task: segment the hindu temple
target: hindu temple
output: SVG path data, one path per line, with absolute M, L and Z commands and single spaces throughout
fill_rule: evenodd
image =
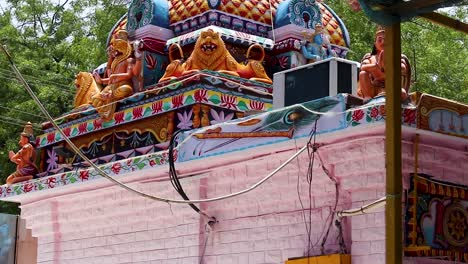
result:
M 20 203 L 22 233 L 18 236 L 17 263 L 100 263 L 208 264 L 303 263 L 385 263 L 385 72 L 383 60 L 383 27 L 376 27 L 374 50 L 358 62 L 345 59 L 352 46 L 346 24 L 325 2 L 312 0 L 134 0 L 123 17 L 110 29 L 107 41 L 108 61 L 76 73 L 76 94 L 71 111 L 42 124 L 42 134 L 34 136 L 27 125 L 20 136 L 21 150 L 11 153 L 10 159 L 19 166 L 0 189 L 0 200 Z M 468 262 L 468 105 L 411 91 L 411 66 L 406 56 L 401 55 L 402 81 L 401 90 L 403 187 L 402 204 L 403 260 L 407 264 Z

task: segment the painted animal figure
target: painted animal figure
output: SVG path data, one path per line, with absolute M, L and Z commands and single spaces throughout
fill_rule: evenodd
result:
M 100 89 L 96 83 L 92 74 L 87 72 L 79 72 L 76 76 L 75 81 L 75 85 L 77 90 L 74 101 L 74 108 L 76 108 L 87 105 L 90 105 L 92 101 L 92 96 L 96 95 L 100 93 Z
M 211 29 L 206 30 L 208 31 L 203 31 L 198 38 L 193 51 L 189 58 L 184 62 L 183 60 L 181 47 L 178 45 L 171 45 L 169 54 L 171 62 L 166 69 L 165 73 L 159 82 L 165 81 L 179 77 L 183 75 L 203 70 L 210 70 L 254 80 L 268 83 L 272 83 L 270 78 L 267 75 L 261 63 L 264 56 L 263 48 L 259 45 L 252 46 L 256 49 L 260 48 L 262 53 L 261 60 L 255 59 L 249 59 L 247 65 L 239 64 L 229 52 L 219 34 Z M 247 55 L 249 57 L 250 48 Z

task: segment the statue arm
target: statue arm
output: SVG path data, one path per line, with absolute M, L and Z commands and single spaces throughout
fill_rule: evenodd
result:
M 116 83 L 124 81 L 131 79 L 134 75 L 133 74 L 133 63 L 130 58 L 127 62 L 127 68 L 126 72 L 120 73 L 116 73 L 112 74 L 109 78 L 109 83 Z
M 313 53 L 315 52 L 311 51 L 309 51 L 306 46 L 308 44 L 301 46 L 301 50 L 303 54 L 306 59 L 310 59 L 317 60 L 321 58 L 317 55 Z M 312 47 L 311 49 L 313 49 Z

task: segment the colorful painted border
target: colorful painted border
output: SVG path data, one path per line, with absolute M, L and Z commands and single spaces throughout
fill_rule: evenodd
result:
M 90 120 L 63 128 L 64 133 L 67 137 L 72 138 L 115 126 L 125 124 L 155 115 L 198 103 L 202 103 L 243 112 L 251 110 L 261 111 L 266 111 L 272 109 L 272 104 L 238 96 L 232 95 L 228 95 L 219 91 L 198 88 L 190 90 L 174 96 L 165 98 L 121 111 L 115 113 L 113 119 L 104 123 L 100 118 Z M 38 148 L 40 148 L 62 141 L 64 137 L 57 131 L 53 131 L 46 134 L 41 135 L 37 137 L 36 141 Z

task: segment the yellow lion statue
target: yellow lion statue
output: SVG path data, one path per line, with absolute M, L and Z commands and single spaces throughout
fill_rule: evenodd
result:
M 249 59 L 248 65 L 243 65 L 238 63 L 229 52 L 219 34 L 211 29 L 202 32 L 197 40 L 193 51 L 190 57 L 183 63 L 183 55 L 181 47 L 177 44 L 171 45 L 169 49 L 169 58 L 171 62 L 167 67 L 165 73 L 159 82 L 165 81 L 179 77 L 183 75 L 201 70 L 208 70 L 215 71 L 261 82 L 272 83 L 271 79 L 267 75 L 261 63 L 264 57 L 263 47 L 257 44 L 252 46 L 256 49 L 261 49 L 261 60 Z M 251 49 L 249 49 L 247 56 L 248 58 Z
M 100 93 L 100 90 L 94 79 L 92 74 L 87 72 L 79 72 L 76 76 L 75 81 L 75 85 L 77 89 L 76 95 L 74 101 L 74 108 L 78 108 L 85 105 L 90 105 L 92 101 L 92 96 Z

